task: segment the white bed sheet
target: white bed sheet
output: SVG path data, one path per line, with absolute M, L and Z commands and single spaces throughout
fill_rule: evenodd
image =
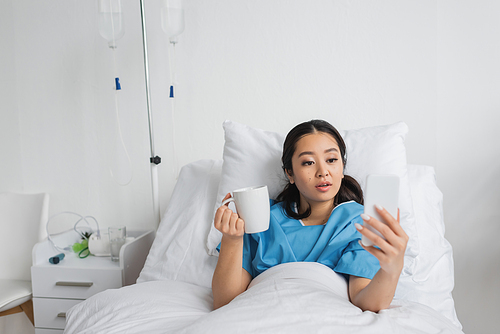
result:
M 349 302 L 347 292 L 347 282 L 342 276 L 332 271 L 327 267 L 317 263 L 298 262 L 279 265 L 268 270 L 254 280 L 248 290 L 234 299 L 231 303 L 215 311 L 211 311 L 212 295 L 210 289 L 187 283 L 175 281 L 158 281 L 139 284 L 118 290 L 110 290 L 95 296 L 71 309 L 68 317 L 78 314 L 77 320 L 68 323 L 66 333 L 92 334 L 97 333 L 213 333 L 221 334 L 239 332 L 252 333 L 355 333 L 359 334 L 396 333 L 463 333 L 451 321 L 434 310 L 424 305 L 409 301 L 395 299 L 389 309 L 376 313 L 362 311 Z
M 89 334 L 93 333 L 106 334 L 146 333 L 150 334 L 161 333 L 178 333 L 211 311 L 213 301 L 211 289 L 179 281 L 167 280 L 165 281 L 152 281 L 133 285 L 118 289 L 111 289 L 95 295 L 83 302 L 70 309 L 67 313 L 68 320 L 65 329 L 65 333 Z
M 222 164 L 219 160 L 202 160 L 183 167 L 170 203 L 159 227 L 157 235 L 137 285 L 116 290 L 109 290 L 95 296 L 71 309 L 68 313 L 66 333 L 113 333 L 119 329 L 121 333 L 165 333 L 191 329 L 204 323 L 206 317 L 216 317 L 220 310 L 210 313 L 212 301 L 210 285 L 217 258 L 208 255 L 205 243 L 213 218 L 213 210 Z M 410 276 L 402 276 L 398 285 L 395 302 L 411 306 L 399 309 L 425 313 L 430 318 L 447 319 L 444 323 L 451 323 L 459 333 L 461 326 L 456 316 L 451 292 L 453 288 L 453 264 L 451 247 L 444 237 L 444 224 L 442 214 L 442 195 L 435 183 L 434 171 L 431 167 L 408 165 L 415 215 L 420 234 L 419 239 L 425 249 L 416 259 L 415 273 Z M 237 305 L 237 299 L 231 305 Z
M 462 333 L 459 329 L 449 320 L 432 309 L 421 304 L 403 300 L 394 300 L 389 309 L 377 313 L 364 312 L 349 302 L 346 281 L 341 275 L 335 273 L 327 267 L 317 263 L 299 262 L 279 265 L 268 270 L 254 280 L 248 290 L 234 299 L 231 303 L 201 318 L 185 330 L 190 333 L 233 333 L 237 330 L 254 333 L 355 333 L 359 334 L 396 333 Z

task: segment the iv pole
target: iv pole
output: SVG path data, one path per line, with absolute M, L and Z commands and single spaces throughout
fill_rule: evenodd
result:
M 149 83 L 149 75 L 148 56 L 147 47 L 146 24 L 144 5 L 144 0 L 140 0 L 143 44 L 144 64 L 145 76 L 146 96 L 149 128 L 150 148 L 151 155 L 150 159 L 152 192 L 153 202 L 153 215 L 156 226 L 154 227 L 157 229 L 159 225 L 160 221 L 159 192 L 158 191 L 158 164 L 162 162 L 160 156 L 155 156 L 154 144 L 153 121 L 151 109 L 151 99 Z

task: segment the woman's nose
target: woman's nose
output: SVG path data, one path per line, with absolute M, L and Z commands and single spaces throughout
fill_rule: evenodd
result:
M 317 176 L 320 177 L 324 177 L 329 175 L 328 169 L 326 167 L 324 163 L 318 163 L 317 166 Z

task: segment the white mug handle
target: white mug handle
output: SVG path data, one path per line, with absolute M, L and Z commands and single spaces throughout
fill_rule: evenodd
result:
M 222 202 L 222 206 L 225 205 L 230 202 L 234 202 L 235 201 L 234 197 L 231 197 Z

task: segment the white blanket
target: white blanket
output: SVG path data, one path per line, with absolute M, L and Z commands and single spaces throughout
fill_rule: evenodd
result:
M 321 264 L 300 262 L 279 265 L 268 270 L 254 280 L 247 291 L 222 308 L 212 312 L 212 294 L 209 288 L 176 281 L 155 281 L 142 283 L 116 290 L 110 290 L 92 297 L 71 309 L 68 314 L 68 321 L 65 333 L 253 333 L 442 333 L 462 333 L 452 322 L 431 308 L 414 302 L 394 300 L 390 309 L 377 313 L 363 312 L 348 301 L 347 284 L 344 278 Z
M 83 334 L 100 333 L 107 334 L 146 333 L 150 334 L 161 333 L 179 333 L 184 328 L 206 315 L 212 310 L 213 299 L 211 289 L 178 281 L 169 280 L 165 281 L 151 281 L 116 289 L 110 289 L 95 295 L 67 311 L 67 321 L 65 333 L 79 333 Z

